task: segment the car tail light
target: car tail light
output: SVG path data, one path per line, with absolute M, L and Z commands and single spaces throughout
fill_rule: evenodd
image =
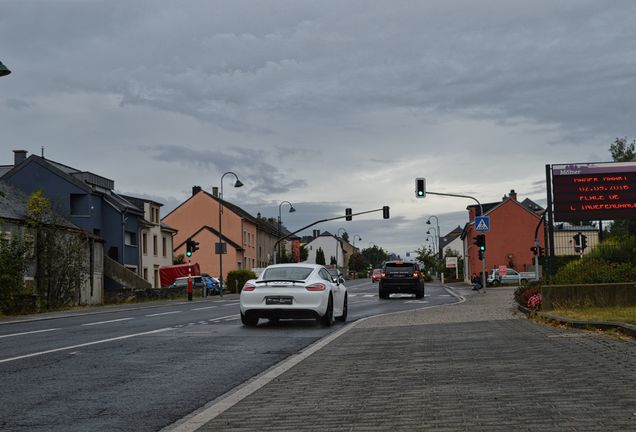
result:
M 256 287 L 254 284 L 249 283 L 245 283 L 245 284 L 242 289 L 242 291 L 254 291 Z
M 419 277 L 419 272 L 413 272 L 413 275 L 411 275 L 415 278 Z
M 386 275 L 383 271 L 380 276 L 382 278 L 386 277 Z
M 326 285 L 321 283 L 316 283 L 314 284 L 313 284 L 306 286 L 306 290 L 311 291 L 323 291 L 326 289 Z

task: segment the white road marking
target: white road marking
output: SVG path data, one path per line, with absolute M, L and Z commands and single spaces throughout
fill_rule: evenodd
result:
M 365 294 L 364 297 L 375 297 L 375 294 Z
M 129 318 L 124 318 L 97 322 L 82 324 L 82 326 L 90 326 L 104 324 L 110 323 L 117 322 L 125 321 L 135 319 L 131 317 Z
M 208 307 L 203 307 L 191 309 L 194 311 L 205 310 L 215 308 L 217 308 L 217 306 L 206 306 Z
M 152 317 L 165 315 L 181 313 L 183 311 L 169 311 L 171 312 L 167 312 L 152 314 L 146 315 L 146 317 Z
M 32 357 L 63 351 L 71 350 L 77 348 L 110 342 L 114 341 L 127 339 L 139 336 L 161 333 L 169 330 L 173 330 L 173 328 L 165 328 L 161 329 L 145 332 L 116 337 L 102 340 L 96 341 L 70 346 L 43 351 L 5 359 L 0 359 L 0 363 L 4 363 L 8 362 Z
M 409 300 L 411 301 L 407 301 L 404 303 L 409 303 L 424 304 L 429 303 L 428 301 L 418 300 Z
M 224 321 L 230 321 L 239 319 L 239 317 L 237 316 L 234 317 L 225 319 Z
M 232 306 L 241 304 L 239 303 L 232 303 L 230 304 L 226 304 L 222 306 Z
M 211 321 L 216 322 L 217 322 L 221 320 L 225 320 L 229 318 L 237 318 L 240 316 L 238 315 L 231 315 L 227 316 L 215 318 Z
M 0 338 L 4 338 L 18 336 L 32 334 L 38 333 L 49 332 L 53 331 L 60 330 L 59 328 L 55 328 L 51 329 L 40 330 L 25 332 L 10 334 L 4 335 L 0 335 Z

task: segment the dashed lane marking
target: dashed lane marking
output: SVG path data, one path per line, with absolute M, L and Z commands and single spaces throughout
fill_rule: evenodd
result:
M 159 313 L 146 315 L 144 316 L 148 317 L 152 317 L 165 315 L 181 313 L 183 311 L 170 311 L 168 312 Z
M 238 302 L 236 303 L 226 304 L 222 306 L 230 306 L 239 305 L 240 303 Z
M 105 321 L 95 322 L 82 324 L 82 326 L 91 326 L 104 324 L 117 322 L 126 321 L 134 319 L 135 318 L 130 317 L 129 318 L 125 318 L 109 320 Z
M 0 363 L 4 363 L 27 358 L 63 351 L 71 350 L 77 348 L 83 347 L 131 338 L 141 336 L 155 334 L 174 329 L 172 328 L 165 328 L 161 329 L 145 332 L 127 335 L 96 341 L 75 345 L 53 349 L 9 358 L 4 359 L 0 359 Z
M 19 336 L 31 334 L 41 333 L 54 331 L 59 330 L 61 329 L 59 328 L 55 328 L 51 329 L 48 329 L 32 331 L 24 332 L 17 333 L 4 335 L 0 335 L 0 338 L 5 338 Z
M 208 309 L 217 308 L 217 306 L 206 306 L 208 307 L 205 307 L 195 308 L 191 310 L 193 311 L 206 310 Z

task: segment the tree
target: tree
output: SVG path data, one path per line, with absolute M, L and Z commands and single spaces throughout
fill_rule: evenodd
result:
M 337 261 L 335 257 L 336 256 L 331 256 L 330 259 L 330 265 L 337 265 Z
M 632 161 L 636 160 L 636 140 L 634 140 L 628 146 L 627 141 L 627 137 L 621 138 L 616 138 L 613 144 L 610 145 L 610 152 L 614 161 L 617 162 L 623 162 Z
M 341 237 L 344 241 L 349 242 L 349 236 L 347 232 L 345 231 L 342 235 Z
M 89 258 L 87 252 L 89 245 L 88 238 L 82 233 L 69 227 L 67 222 L 52 209 L 50 201 L 45 197 L 42 191 L 36 191 L 29 196 L 26 204 L 28 225 L 34 233 L 35 257 L 35 282 L 36 290 L 43 307 L 50 309 L 72 304 L 78 300 L 82 284 L 87 276 Z
M 362 250 L 362 254 L 366 259 L 369 264 L 374 268 L 378 268 L 382 266 L 383 262 L 385 262 L 388 258 L 388 254 L 381 248 L 375 245 L 371 248 L 367 248 Z
M 301 243 L 300 248 L 300 261 L 303 262 L 307 261 L 308 259 L 308 251 L 305 245 Z
M 326 264 L 324 251 L 323 250 L 320 246 L 316 252 L 316 264 L 326 265 L 324 264 Z
M 627 145 L 627 137 L 622 138 L 616 138 L 609 150 L 615 162 L 621 162 L 636 161 L 636 140 L 633 140 L 631 144 Z M 610 227 L 610 234 L 612 237 L 623 238 L 630 236 L 636 236 L 636 220 L 623 219 L 625 220 L 617 220 L 612 223 Z
M 173 259 L 173 265 L 180 264 L 184 264 L 185 262 L 185 258 L 184 254 L 178 254 L 180 255 L 176 255 Z
M 28 266 L 29 258 L 29 252 L 32 246 L 22 233 L 12 232 L 11 235 L 0 235 L 0 311 L 8 313 L 15 312 L 19 312 L 20 307 L 19 302 L 20 295 L 25 294 L 24 277 Z
M 369 263 L 365 256 L 358 252 L 354 252 L 349 259 L 349 270 L 357 272 L 367 271 Z
M 425 268 L 430 271 L 435 271 L 437 267 L 437 257 L 435 253 L 429 248 L 422 246 L 422 248 L 416 250 L 417 254 L 418 252 L 417 260 L 423 263 Z

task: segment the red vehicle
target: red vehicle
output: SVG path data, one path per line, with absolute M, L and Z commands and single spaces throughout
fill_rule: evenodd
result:
M 376 282 L 380 280 L 382 275 L 382 269 L 374 269 L 372 272 L 371 276 L 372 282 Z
M 174 283 L 177 278 L 182 277 L 200 275 L 200 268 L 198 263 L 191 264 L 182 264 L 163 266 L 159 268 L 160 279 L 161 283 L 161 287 L 167 287 Z

